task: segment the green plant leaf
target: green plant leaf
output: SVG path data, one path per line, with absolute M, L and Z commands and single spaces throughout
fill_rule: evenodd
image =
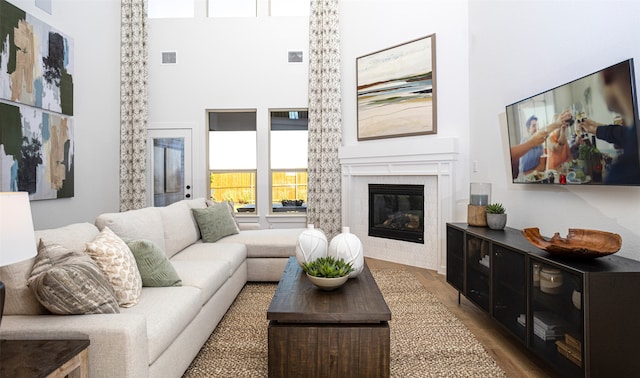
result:
M 503 214 L 507 211 L 506 210 L 501 203 L 495 203 L 487 205 L 486 209 L 486 213 L 493 214 Z
M 330 256 L 319 258 L 311 262 L 303 263 L 302 266 L 303 271 L 311 276 L 329 278 L 343 277 L 354 271 L 352 264 L 346 262 L 342 259 L 337 260 Z

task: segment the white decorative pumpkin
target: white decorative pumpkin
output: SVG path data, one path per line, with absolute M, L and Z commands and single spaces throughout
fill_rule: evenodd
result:
M 320 229 L 315 229 L 313 224 L 308 224 L 307 229 L 300 234 L 298 240 L 296 247 L 296 258 L 299 264 L 311 262 L 321 257 L 326 257 L 327 255 L 328 242 L 324 233 Z
M 346 262 L 352 264 L 354 271 L 349 274 L 350 279 L 351 278 L 355 277 L 362 272 L 364 265 L 363 247 L 361 242 L 355 234 L 350 233 L 349 227 L 343 227 L 341 234 L 335 236 L 330 242 L 329 247 L 328 255 L 337 259 L 342 259 Z

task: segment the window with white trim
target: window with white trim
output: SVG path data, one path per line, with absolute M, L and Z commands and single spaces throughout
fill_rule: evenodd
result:
M 238 213 L 256 214 L 256 197 L 257 150 L 256 111 L 212 111 L 208 113 L 209 123 L 209 151 L 210 189 L 211 198 L 216 201 L 232 201 Z
M 306 213 L 307 189 L 307 182 L 308 110 L 287 110 L 283 111 L 270 111 L 270 169 L 272 213 Z

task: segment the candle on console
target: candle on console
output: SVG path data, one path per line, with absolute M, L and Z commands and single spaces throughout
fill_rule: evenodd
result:
M 489 203 L 489 195 L 487 194 L 471 194 L 470 197 L 470 204 L 472 205 L 483 206 L 487 206 Z

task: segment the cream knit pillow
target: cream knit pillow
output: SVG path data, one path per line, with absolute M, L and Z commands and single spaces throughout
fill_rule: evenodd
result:
M 92 242 L 87 243 L 86 251 L 97 264 L 112 287 L 117 297 L 119 306 L 124 307 L 131 307 L 138 303 L 142 288 L 142 280 L 133 255 L 126 243 L 119 238 L 116 234 L 106 226 Z

